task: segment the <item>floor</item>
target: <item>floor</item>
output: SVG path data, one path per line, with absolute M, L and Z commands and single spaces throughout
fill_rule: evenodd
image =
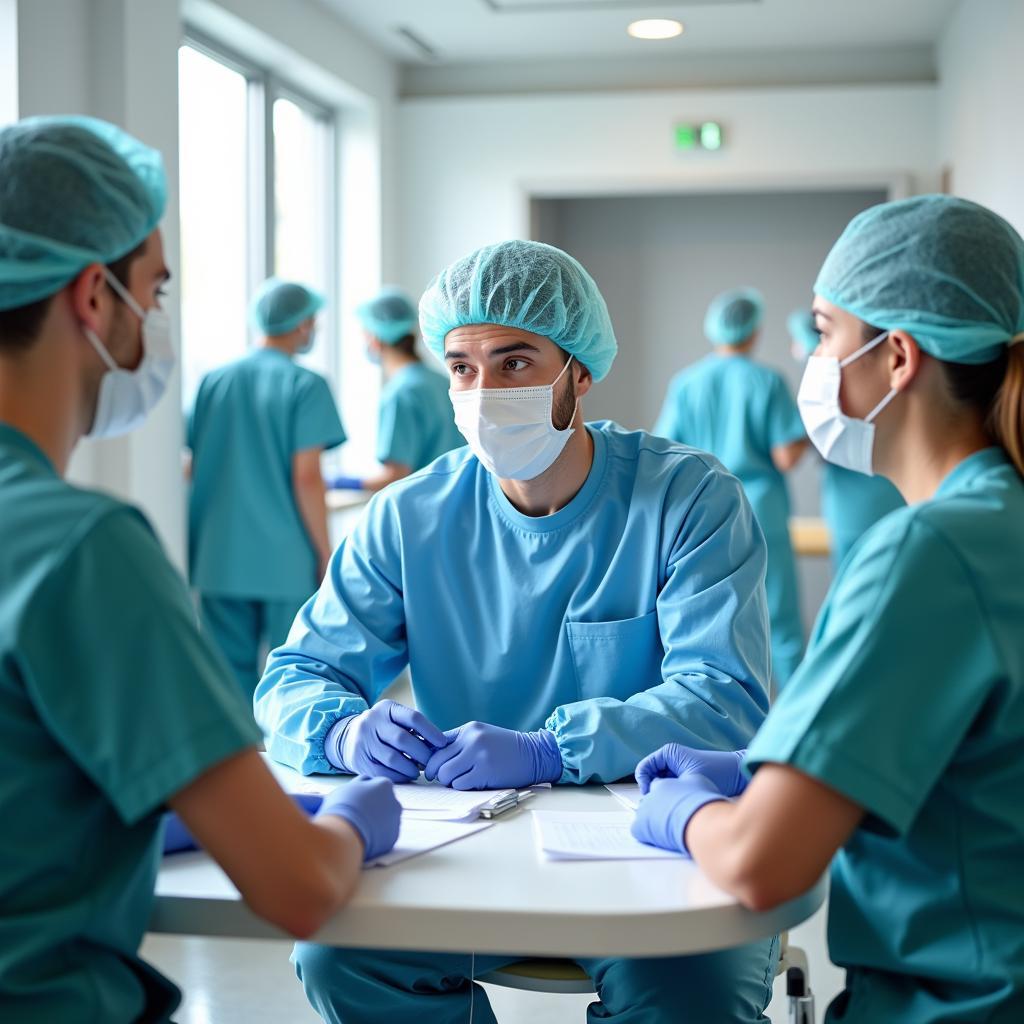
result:
M 185 992 L 185 1002 L 176 1017 L 178 1024 L 317 1024 L 319 1018 L 309 1007 L 288 961 L 291 944 L 265 941 L 186 938 L 149 935 L 141 954 L 176 982 Z M 522 992 L 486 986 L 499 1024 L 569 1024 L 586 1022 L 586 1007 L 593 996 L 554 996 Z M 842 973 L 827 961 L 824 940 L 824 913 L 820 913 L 790 933 L 790 942 L 803 948 L 808 956 L 819 1021 L 828 1002 L 842 984 Z M 776 979 L 775 998 L 767 1011 L 773 1024 L 784 1024 L 787 1020 L 784 981 Z

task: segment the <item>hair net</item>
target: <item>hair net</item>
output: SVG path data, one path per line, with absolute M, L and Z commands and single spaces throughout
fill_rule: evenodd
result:
M 55 294 L 91 263 L 109 264 L 132 251 L 153 231 L 163 214 L 166 202 L 166 182 L 161 155 L 110 123 L 91 118 L 66 116 L 28 118 L 0 130 L 0 310 L 13 309 Z
M 911 334 L 926 352 L 944 361 L 978 364 L 996 359 L 1002 346 L 1024 330 L 1024 241 L 1004 219 L 978 204 L 946 195 L 929 195 L 873 206 L 852 219 L 824 261 L 813 290 L 816 294 L 880 330 L 904 329 Z
M 596 381 L 602 379 L 610 368 L 618 348 L 605 302 L 592 278 L 577 260 L 559 249 L 539 242 L 511 240 L 479 249 L 449 266 L 430 285 L 418 304 L 423 342 L 442 359 L 446 334 L 461 325 L 489 323 L 519 328 L 546 337 L 587 366 Z
M 319 292 L 303 284 L 270 277 L 258 288 L 251 304 L 251 316 L 253 324 L 265 335 L 274 336 L 288 333 L 322 309 L 327 299 Z
M 380 290 L 375 297 L 359 305 L 356 309 L 356 315 L 365 330 L 384 343 L 390 345 L 415 332 L 418 320 L 417 308 L 412 299 L 402 290 L 393 286 L 386 286 Z
M 741 288 L 727 291 L 720 294 L 712 301 L 707 311 L 704 322 L 704 331 L 708 340 L 717 345 L 734 345 L 744 343 L 761 324 L 764 306 L 762 295 L 752 288 Z
M 791 312 L 787 318 L 787 328 L 790 336 L 800 347 L 807 354 L 813 353 L 820 343 L 820 336 L 817 330 L 813 313 L 807 309 L 799 309 Z

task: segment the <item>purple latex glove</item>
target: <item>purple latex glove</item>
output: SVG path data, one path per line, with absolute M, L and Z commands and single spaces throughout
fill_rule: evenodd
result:
M 642 794 L 647 794 L 655 779 L 672 779 L 691 774 L 698 774 L 707 778 L 725 797 L 739 796 L 750 782 L 742 767 L 746 751 L 711 751 L 688 747 L 677 743 L 670 743 L 665 745 L 641 761 L 636 770 L 635 775 Z
M 338 816 L 346 820 L 358 833 L 364 845 L 364 861 L 369 861 L 391 850 L 398 838 L 401 812 L 401 807 L 395 796 L 392 783 L 384 778 L 371 778 L 357 777 L 348 783 L 338 786 L 324 797 L 316 818 L 326 815 Z
M 447 745 L 446 735 L 418 711 L 390 700 L 382 700 L 365 712 L 340 720 L 330 729 L 325 740 L 325 756 L 332 765 L 341 771 L 372 777 L 382 777 L 397 783 L 412 781 L 418 777 L 421 766 L 425 765 L 438 748 Z
M 326 482 L 328 489 L 363 490 L 363 482 L 361 478 L 342 474 L 338 474 L 328 478 Z
M 689 773 L 675 779 L 657 778 L 652 782 L 648 793 L 640 802 L 631 827 L 632 836 L 644 843 L 690 855 L 685 843 L 685 830 L 694 813 L 708 803 L 727 799 L 707 778 L 699 774 Z
M 456 729 L 444 732 L 448 744 L 435 752 L 424 768 L 425 778 L 459 790 L 524 787 L 545 782 L 555 782 L 561 777 L 563 769 L 560 753 L 552 733 L 546 730 L 535 732 L 521 732 L 479 722 L 470 722 Z

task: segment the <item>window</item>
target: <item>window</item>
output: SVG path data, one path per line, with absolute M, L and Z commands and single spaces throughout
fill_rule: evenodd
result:
M 191 37 L 179 50 L 180 167 L 183 401 L 189 409 L 201 378 L 212 369 L 244 354 L 257 336 L 248 321 L 248 303 L 256 287 L 271 273 L 308 283 L 328 296 L 328 308 L 320 317 L 315 347 L 301 361 L 334 380 L 337 369 L 337 324 L 335 234 L 334 120 L 330 111 L 279 83 L 267 72 Z

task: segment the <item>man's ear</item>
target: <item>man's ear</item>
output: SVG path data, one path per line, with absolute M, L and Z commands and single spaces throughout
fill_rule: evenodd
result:
M 71 310 L 78 321 L 96 333 L 104 333 L 110 298 L 107 294 L 104 269 L 100 263 L 93 263 L 82 270 L 68 287 Z
M 593 377 L 589 369 L 576 359 L 576 364 L 579 368 L 579 375 L 576 381 L 576 393 L 578 397 L 581 397 L 589 391 L 593 384 Z

